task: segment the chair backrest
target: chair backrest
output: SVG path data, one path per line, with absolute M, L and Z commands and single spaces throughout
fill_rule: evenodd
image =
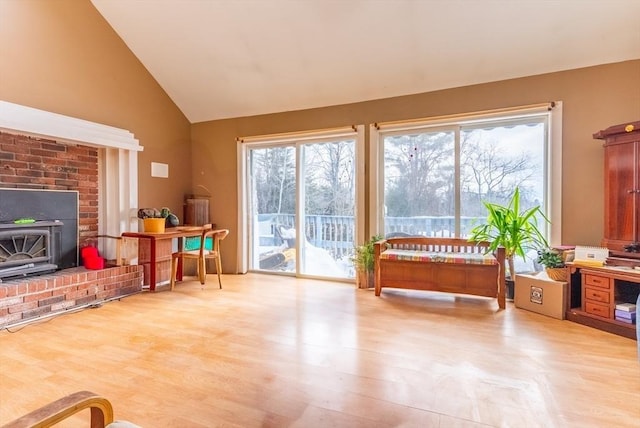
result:
M 205 251 L 214 251 L 219 252 L 220 242 L 228 235 L 229 231 L 228 229 L 212 229 L 210 224 L 205 226 L 205 230 L 203 230 L 200 243 L 200 257 L 203 257 Z

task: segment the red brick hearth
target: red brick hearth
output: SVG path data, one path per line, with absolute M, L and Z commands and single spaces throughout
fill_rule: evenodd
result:
M 88 270 L 83 267 L 67 269 L 50 274 L 10 280 L 0 283 L 0 328 L 4 328 L 31 320 L 81 307 L 106 301 L 140 292 L 143 284 L 143 266 L 137 265 L 112 267 L 100 270 Z

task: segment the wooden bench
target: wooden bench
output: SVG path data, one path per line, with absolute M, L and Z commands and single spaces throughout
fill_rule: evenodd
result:
M 505 248 L 499 248 L 495 254 L 488 253 L 489 242 L 470 242 L 464 239 L 451 238 L 399 237 L 379 241 L 374 245 L 375 264 L 374 268 L 375 280 L 375 295 L 379 296 L 383 288 L 394 288 L 435 291 L 497 298 L 500 310 L 505 308 Z

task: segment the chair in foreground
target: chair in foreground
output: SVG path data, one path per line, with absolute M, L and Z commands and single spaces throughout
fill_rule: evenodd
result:
M 107 399 L 89 391 L 80 391 L 59 399 L 41 407 L 1 427 L 4 428 L 47 428 L 59 423 L 73 415 L 86 409 L 90 409 L 91 415 L 90 424 L 90 428 L 140 428 L 139 426 L 125 421 L 114 421 L 113 408 L 111 404 Z
M 171 263 L 171 290 L 174 289 L 176 280 L 178 263 L 179 259 L 197 259 L 197 274 L 201 284 L 205 285 L 206 277 L 206 261 L 214 258 L 216 265 L 216 271 L 220 289 L 222 288 L 221 279 L 221 275 L 222 271 L 220 246 L 221 242 L 230 232 L 226 229 L 212 229 L 212 225 L 206 225 L 201 235 L 198 249 L 194 250 L 184 250 L 173 253 Z

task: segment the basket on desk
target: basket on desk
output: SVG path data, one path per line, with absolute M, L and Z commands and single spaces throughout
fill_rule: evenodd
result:
M 547 276 L 551 279 L 555 281 L 560 281 L 565 282 L 567 279 L 567 273 L 566 268 L 546 268 L 545 271 L 546 269 Z

